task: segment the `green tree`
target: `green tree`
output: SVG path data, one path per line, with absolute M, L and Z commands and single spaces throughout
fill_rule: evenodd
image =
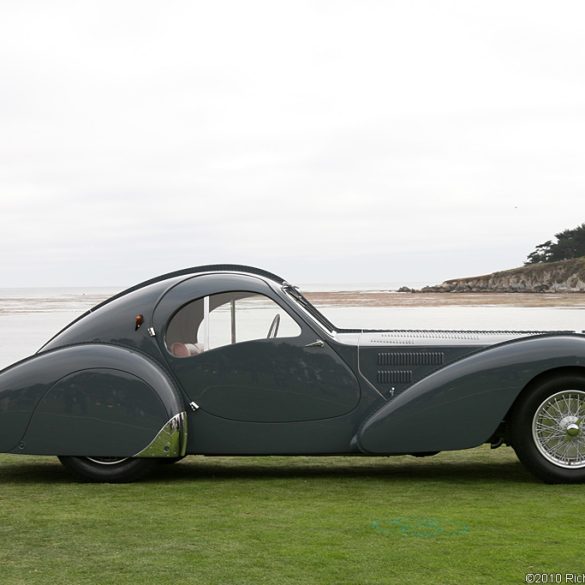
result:
M 585 222 L 576 228 L 572 229 L 568 229 L 555 235 L 556 242 L 549 240 L 541 244 L 537 245 L 534 251 L 528 255 L 525 265 L 546 262 L 552 262 L 585 256 Z

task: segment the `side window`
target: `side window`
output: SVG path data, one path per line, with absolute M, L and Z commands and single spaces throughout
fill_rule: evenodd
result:
M 169 323 L 165 340 L 167 349 L 174 357 L 182 358 L 194 356 L 206 351 L 227 345 L 260 339 L 294 337 L 301 335 L 300 326 L 276 303 L 264 295 L 246 292 L 228 292 L 204 297 L 193 301 L 184 306 L 174 315 Z

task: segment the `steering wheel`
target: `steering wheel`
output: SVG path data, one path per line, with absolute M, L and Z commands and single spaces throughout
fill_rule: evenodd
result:
M 272 338 L 276 338 L 276 337 L 278 333 L 280 322 L 280 315 L 281 314 L 277 313 L 272 321 L 268 331 L 267 338 L 268 339 Z

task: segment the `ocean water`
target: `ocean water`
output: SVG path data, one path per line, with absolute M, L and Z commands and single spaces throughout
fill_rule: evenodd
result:
M 321 311 L 337 326 L 346 328 L 405 329 L 474 329 L 491 330 L 495 329 L 518 330 L 574 330 L 585 331 L 585 307 L 530 307 L 489 306 L 390 307 L 322 306 Z M 111 288 L 94 289 L 0 289 L 0 369 L 33 353 L 55 334 L 82 313 L 118 291 Z M 337 285 L 329 290 L 349 290 L 343 285 Z M 389 290 L 382 287 L 378 290 Z
M 90 289 L 72 288 L 63 289 L 59 288 L 0 288 L 0 369 L 35 352 L 55 334 L 78 316 L 116 292 L 110 288 L 94 288 Z

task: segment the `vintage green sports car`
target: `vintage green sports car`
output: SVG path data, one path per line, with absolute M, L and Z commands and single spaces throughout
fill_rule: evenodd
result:
M 512 445 L 522 462 L 546 482 L 581 482 L 585 480 L 585 336 L 578 332 L 349 330 L 336 328 L 296 288 L 272 273 L 235 264 L 194 267 L 155 278 L 122 292 L 85 313 L 49 341 L 36 354 L 0 371 L 0 453 L 58 455 L 63 464 L 85 480 L 113 482 L 135 480 L 161 462 L 173 462 L 188 454 L 220 455 L 303 454 L 391 455 L 396 454 L 430 455 L 440 451 L 471 448 L 484 443 Z

